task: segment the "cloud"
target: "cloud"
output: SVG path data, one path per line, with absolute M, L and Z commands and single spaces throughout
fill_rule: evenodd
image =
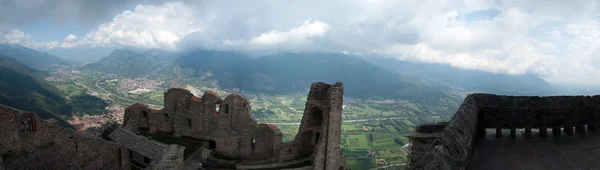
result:
M 75 23 L 90 26 L 95 26 L 110 19 L 127 8 L 141 3 L 148 4 L 159 4 L 165 2 L 165 0 L 103 0 L 105 1 L 71 0 L 1 0 L 0 5 L 0 26 L 5 25 L 18 26 L 31 24 L 41 20 L 50 20 L 63 23 Z
M 230 0 L 208 1 L 156 1 L 114 1 L 97 5 L 110 8 L 95 16 L 80 16 L 100 23 L 92 31 L 75 39 L 66 39 L 63 43 L 47 42 L 29 42 L 18 33 L 10 33 L 10 42 L 26 43 L 30 46 L 60 48 L 88 45 L 96 46 L 111 45 L 179 50 L 204 49 L 264 52 L 292 51 L 297 52 L 343 52 L 351 54 L 376 54 L 403 60 L 449 64 L 458 67 L 482 70 L 496 73 L 517 74 L 535 74 L 557 83 L 575 83 L 600 85 L 598 57 L 600 46 L 599 2 L 591 0 L 574 1 L 550 0 L 534 0 L 530 1 L 512 0 L 433 0 L 417 1 L 375 0 L 323 1 L 319 0 L 289 1 L 266 0 L 262 1 L 234 1 Z M 4 8 L 24 9 L 25 5 L 32 9 L 49 8 L 51 12 L 35 12 L 32 16 L 49 13 L 53 17 L 77 20 L 78 15 L 94 3 L 88 2 L 58 3 L 54 5 L 46 1 L 28 1 L 14 7 L 19 1 L 10 1 L 12 5 L 0 6 L 0 11 Z M 142 3 L 130 11 L 114 12 L 111 17 L 101 17 L 110 14 L 112 9 L 120 9 L 135 3 Z M 1 11 L 0 20 L 13 20 L 3 16 Z M 66 10 L 61 15 L 58 9 Z
M 65 39 L 65 41 L 70 42 L 71 42 L 78 39 L 77 38 L 75 35 L 71 34 L 69 34 Z
M 16 44 L 21 43 L 25 40 L 29 38 L 29 35 L 27 35 L 19 30 L 15 29 L 12 30 L 2 31 L 0 31 L 0 40 L 1 44 L 2 43 Z
M 277 30 L 271 31 L 267 33 L 264 33 L 259 36 L 252 39 L 250 43 L 258 45 L 270 45 L 282 43 L 286 42 L 301 43 L 305 41 L 309 38 L 314 37 L 321 36 L 326 33 L 329 28 L 328 24 L 320 21 L 313 21 L 309 20 L 305 21 L 302 25 L 298 27 L 285 32 L 281 32 Z
M 36 42 L 31 40 L 30 38 L 31 36 L 17 29 L 13 29 L 11 30 L 0 30 L 0 43 L 15 44 L 19 44 L 30 48 L 41 49 L 51 49 L 60 47 L 59 43 L 57 41 L 45 42 Z
M 102 24 L 96 29 L 83 37 L 77 41 L 69 41 L 65 43 L 65 47 L 71 47 L 85 45 L 93 45 L 97 46 L 108 45 L 117 45 L 129 47 L 158 48 L 169 49 L 171 50 L 176 49 L 176 45 L 183 36 L 195 31 L 201 30 L 201 26 L 195 22 L 196 18 L 192 15 L 192 11 L 183 4 L 178 2 L 173 2 L 164 4 L 159 6 L 155 5 L 138 5 L 134 11 L 125 11 L 118 15 L 110 22 Z

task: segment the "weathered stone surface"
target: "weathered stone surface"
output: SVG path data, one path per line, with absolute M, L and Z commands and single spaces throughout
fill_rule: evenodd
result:
M 566 135 L 573 136 L 573 126 L 579 134 L 585 134 L 586 124 L 588 130 L 593 132 L 597 131 L 600 120 L 600 96 L 562 96 L 540 97 L 514 96 L 505 96 L 486 94 L 470 94 L 466 99 L 455 115 L 440 133 L 439 137 L 429 138 L 428 142 L 412 143 L 418 139 L 424 139 L 417 136 L 411 137 L 412 149 L 421 150 L 411 155 L 410 169 L 469 169 L 474 150 L 473 145 L 478 140 L 476 136 L 485 136 L 486 128 L 496 128 L 496 138 L 502 138 L 502 129 L 511 129 L 511 139 L 516 137 L 516 128 L 525 128 L 524 139 L 530 139 L 532 135 L 532 129 L 539 129 L 540 137 L 546 137 L 547 127 L 552 127 L 552 132 L 557 137 L 561 137 L 561 127 Z
M 119 144 L 128 149 L 136 152 L 144 156 L 153 160 L 160 160 L 163 156 L 167 150 L 168 145 L 151 140 L 143 136 L 139 136 L 128 131 L 118 128 L 112 132 L 108 137 Z
M 454 117 L 451 119 L 442 131 L 440 137 L 436 139 L 435 144 L 421 158 L 411 158 L 411 162 L 414 162 L 410 165 L 411 169 L 457 169 L 461 167 L 466 167 L 469 165 L 472 154 L 472 150 L 474 146 L 478 123 L 478 107 L 474 97 L 469 96 L 458 110 Z M 411 150 L 415 147 L 413 143 Z M 414 161 L 412 159 L 417 159 Z
M 123 128 L 131 132 L 146 131 L 153 133 L 158 133 L 180 137 L 209 141 L 214 144 L 214 151 L 224 156 L 240 160 L 244 164 L 252 164 L 271 163 L 287 161 L 310 157 L 314 169 L 342 169 L 346 161 L 341 153 L 339 144 L 341 135 L 343 92 L 343 85 L 339 82 L 333 85 L 318 82 L 312 84 L 307 100 L 306 106 L 300 127 L 294 141 L 283 143 L 281 139 L 281 132 L 275 125 L 265 124 L 258 124 L 254 119 L 250 111 L 250 104 L 248 100 L 237 94 L 228 95 L 223 100 L 214 92 L 208 91 L 200 98 L 193 95 L 185 89 L 169 89 L 164 96 L 164 108 L 160 110 L 154 110 L 140 104 L 132 105 L 126 109 Z
M 128 163 L 124 161 L 120 151 L 121 147 L 116 143 L 107 141 L 97 137 L 86 135 L 82 135 L 71 129 L 67 129 L 59 126 L 53 121 L 47 121 L 41 120 L 35 114 L 0 105 L 0 137 L 0 155 L 2 160 L 0 167 L 7 169 L 114 169 L 129 169 Z M 30 126 L 23 128 L 23 122 L 30 121 Z
M 183 169 L 184 155 L 184 151 L 185 147 L 176 145 L 170 145 L 164 150 L 166 151 L 162 158 L 158 161 L 158 165 L 156 165 L 156 169 Z

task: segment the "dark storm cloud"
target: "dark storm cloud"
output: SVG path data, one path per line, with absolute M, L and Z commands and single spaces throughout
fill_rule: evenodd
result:
M 149 4 L 157 4 L 162 3 L 167 0 L 0 0 L 0 27 L 14 27 L 27 24 L 41 20 L 50 20 L 60 22 L 78 23 L 79 24 L 90 27 L 94 27 L 101 23 L 111 20 L 116 15 L 126 10 L 130 10 L 140 3 Z

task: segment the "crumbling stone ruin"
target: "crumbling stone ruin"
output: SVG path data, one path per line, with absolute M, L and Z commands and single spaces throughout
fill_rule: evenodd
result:
M 600 135 L 598 131 L 600 120 L 600 96 L 560 96 L 544 97 L 504 96 L 488 94 L 470 94 L 466 99 L 455 115 L 449 122 L 421 125 L 409 136 L 411 144 L 409 161 L 410 169 L 546 169 L 550 168 L 567 169 L 600 168 L 600 149 Z M 550 128 L 552 135 L 547 134 Z M 517 135 L 517 131 L 521 131 L 521 135 Z
M 250 104 L 248 100 L 237 94 L 231 94 L 222 99 L 218 97 L 216 93 L 209 91 L 205 92 L 202 97 L 196 97 L 186 89 L 171 89 L 166 92 L 164 98 L 164 108 L 160 110 L 154 110 L 144 105 L 138 104 L 128 107 L 126 110 L 122 129 L 135 133 L 139 132 L 161 134 L 207 142 L 210 154 L 202 156 L 201 162 L 205 168 L 244 169 L 284 169 L 289 166 L 299 169 L 313 169 L 317 170 L 326 169 L 344 169 L 345 161 L 341 153 L 339 144 L 341 135 L 343 86 L 340 82 L 333 85 L 317 82 L 311 86 L 301 124 L 294 141 L 282 142 L 282 132 L 273 124 L 258 124 L 254 119 L 250 111 Z
M 250 112 L 250 104 L 248 100 L 236 94 L 229 95 L 224 99 L 219 98 L 214 92 L 208 91 L 200 98 L 183 89 L 170 89 L 165 94 L 165 107 L 160 110 L 154 110 L 140 104 L 132 105 L 126 109 L 123 127 L 111 126 L 102 133 L 102 138 L 78 133 L 74 130 L 60 127 L 56 120 L 42 120 L 33 113 L 23 111 L 0 105 L 0 170 L 19 169 L 130 169 L 134 168 L 159 169 L 292 169 L 296 170 L 311 169 L 319 170 L 344 169 L 345 159 L 340 150 L 343 86 L 341 82 L 331 85 L 319 82 L 312 84 L 301 124 L 294 141 L 282 142 L 282 135 L 277 126 L 270 124 L 258 124 L 253 118 Z M 193 153 L 188 159 L 184 160 L 185 147 L 171 144 L 163 144 L 139 133 L 167 135 L 202 142 L 201 149 Z
M 47 120 L 41 120 L 38 116 L 33 113 L 23 111 L 2 105 L 0 105 L 0 170 L 27 169 L 129 169 L 129 165 L 125 155 L 120 145 L 116 143 L 107 141 L 94 136 L 78 134 L 75 130 L 60 127 L 57 121 L 53 119 Z

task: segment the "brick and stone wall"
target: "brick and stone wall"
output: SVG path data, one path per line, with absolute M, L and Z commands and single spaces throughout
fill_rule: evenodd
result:
M 101 138 L 89 135 L 83 135 L 78 133 L 74 130 L 60 127 L 56 120 L 42 120 L 33 113 L 29 113 L 1 105 L 0 106 L 0 139 L 0 158 L 2 163 L 0 166 L 6 169 L 46 169 L 51 167 L 53 169 L 128 169 L 129 167 L 124 155 L 120 152 L 121 146 L 113 142 L 106 141 Z M 32 125 L 28 127 L 24 127 L 23 122 L 30 119 Z

